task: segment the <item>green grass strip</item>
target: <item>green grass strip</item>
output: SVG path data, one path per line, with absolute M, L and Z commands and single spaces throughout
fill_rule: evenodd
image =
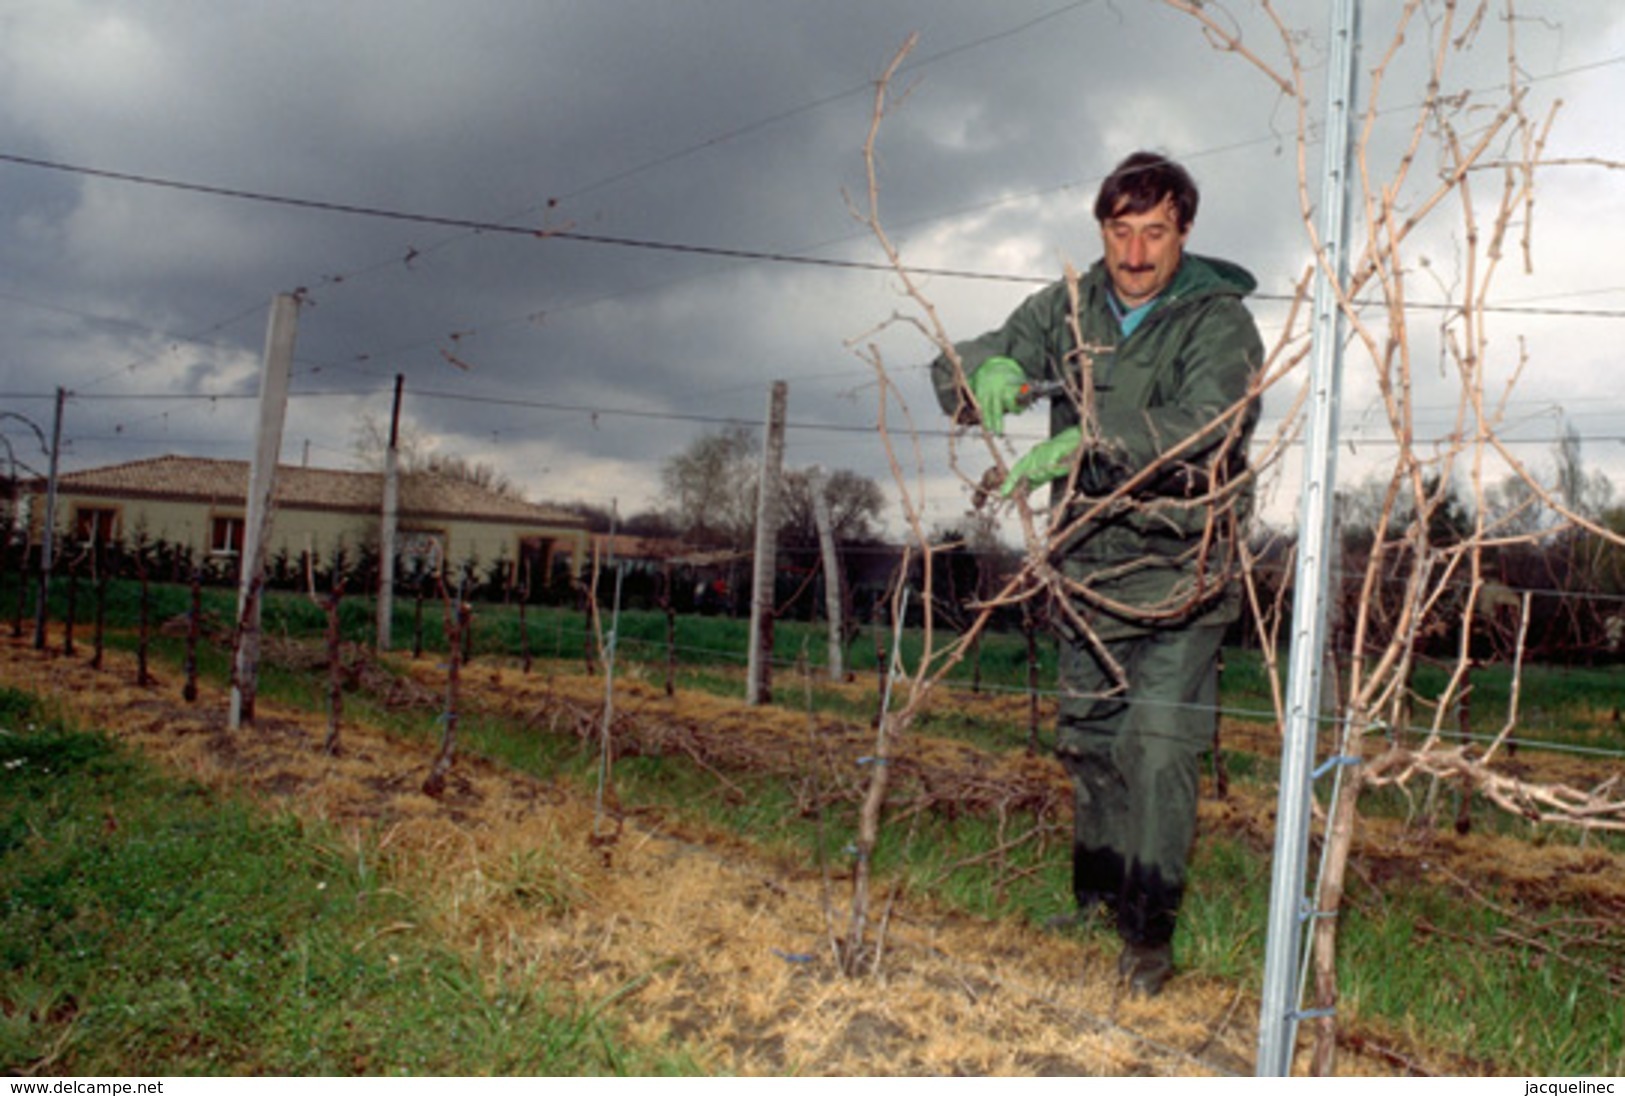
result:
M 48 1075 L 579 1075 L 693 1072 L 683 1061 L 650 1057 L 618 1043 L 609 1016 L 540 986 L 498 987 L 424 928 L 414 904 L 376 875 L 370 858 L 315 838 L 291 818 L 268 819 L 240 801 L 166 776 L 98 733 L 79 731 L 46 717 L 34 697 L 0 688 L 0 1073 Z

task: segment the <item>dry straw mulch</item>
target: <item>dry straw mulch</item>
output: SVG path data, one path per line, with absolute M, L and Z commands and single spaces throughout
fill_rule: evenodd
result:
M 830 954 L 826 900 L 838 909 L 847 894 L 812 865 L 788 865 L 739 839 L 641 809 L 629 818 L 606 818 L 589 792 L 460 755 L 444 795 L 431 799 L 420 790 L 436 749 L 347 720 L 338 757 L 322 753 L 326 718 L 263 703 L 252 728 L 226 730 L 224 694 L 207 687 L 194 705 L 183 702 L 174 670 L 160 666 L 156 684 L 137 688 L 133 660 L 110 653 L 104 669 L 9 640 L 0 643 L 0 681 L 52 697 L 68 716 L 114 734 L 188 778 L 245 791 L 268 805 L 337 832 L 351 855 L 383 860 L 391 885 L 409 890 L 438 933 L 481 963 L 493 982 L 545 984 L 583 1004 L 605 1003 L 634 1040 L 686 1049 L 707 1072 L 754 1075 L 1196 1075 L 1252 1072 L 1258 1007 L 1253 989 L 1185 975 L 1152 1003 L 1127 999 L 1114 984 L 1115 950 L 1104 936 L 1068 940 L 1012 922 L 987 922 L 942 912 L 921 896 L 901 895 L 891 913 L 881 972 L 866 980 L 839 977 Z M 800 714 L 681 694 L 676 699 L 630 679 L 617 690 L 616 751 L 683 753 L 714 772 L 725 788 L 730 772 L 795 774 L 865 747 L 868 732 Z M 932 804 L 953 801 L 965 810 L 1022 812 L 1066 824 L 1066 783 L 1044 759 L 987 756 L 961 744 L 934 742 L 910 750 L 907 783 Z M 597 734 L 603 680 L 559 673 L 531 675 L 476 664 L 464 678 L 467 703 L 555 732 Z M 1385 1036 L 1368 1030 L 1351 1036 L 1342 1071 L 1390 1073 L 1419 1055 L 1385 1050 Z M 1268 806 L 1232 800 L 1204 805 L 1204 825 L 1267 833 Z M 430 707 L 442 699 L 436 668 L 423 662 L 389 686 L 396 704 Z

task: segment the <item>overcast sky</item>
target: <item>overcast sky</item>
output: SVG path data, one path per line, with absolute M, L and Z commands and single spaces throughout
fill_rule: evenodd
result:
M 919 425 L 929 520 L 949 522 L 966 507 L 920 365 L 934 352 L 912 329 L 872 331 L 908 305 L 887 273 L 799 260 L 879 261 L 883 256 L 846 204 L 862 198 L 871 83 L 910 33 L 920 40 L 900 83 L 910 90 L 881 129 L 882 217 L 911 265 L 992 277 L 929 276 L 922 282 L 954 338 L 986 331 L 1069 260 L 1082 268 L 1099 255 L 1090 209 L 1100 179 L 1123 154 L 1147 146 L 1186 161 L 1203 190 L 1191 249 L 1238 261 L 1258 275 L 1266 340 L 1279 330 L 1283 298 L 1306 263 L 1291 105 L 1240 59 L 1215 53 L 1191 20 L 1149 0 L 580 0 L 279 0 L 275 3 L 132 0 L 0 0 L 0 410 L 49 426 L 53 390 L 68 387 L 63 468 L 70 470 L 170 453 L 248 460 L 269 303 L 275 294 L 304 289 L 283 461 L 354 468 L 357 422 L 387 419 L 395 374 L 405 375 L 407 429 L 441 452 L 495 465 L 536 501 L 617 502 L 623 514 L 656 506 L 661 461 L 726 420 L 761 421 L 773 379 L 789 381 L 789 465 L 857 469 L 888 486 L 873 374 L 850 347 L 872 336 Z M 1614 357 L 1625 328 L 1624 173 L 1567 166 L 1541 175 L 1533 277 L 1509 267 L 1494 288 L 1493 346 L 1507 372 L 1529 353 L 1514 412 L 1532 463 L 1566 422 L 1586 437 L 1585 458 L 1625 490 L 1625 385 Z M 1515 28 L 1534 117 L 1563 99 L 1548 155 L 1625 160 L 1617 105 L 1625 100 L 1625 8 L 1595 0 L 1551 0 Z M 1493 16 L 1445 92 L 1472 90 L 1494 103 L 1506 77 L 1506 24 Z M 1387 88 L 1379 144 L 1404 137 L 1423 89 L 1413 64 Z M 1352 454 L 1377 429 L 1369 380 L 1352 360 L 1345 405 Z M 1309 65 L 1323 62 L 1328 4 L 1287 0 Z M 1390 37 L 1396 3 L 1366 3 L 1364 69 Z M 1431 246 L 1429 276 L 1452 282 L 1460 225 L 1444 225 Z M 38 447 L 11 417 L 0 426 L 20 458 L 43 466 Z M 1248 26 L 1248 44 L 1280 60 L 1268 27 Z M 1425 21 L 1407 41 L 1412 52 L 1430 48 Z M 1413 297 L 1443 294 L 1419 277 Z M 1271 510 L 1290 513 L 1289 485 Z

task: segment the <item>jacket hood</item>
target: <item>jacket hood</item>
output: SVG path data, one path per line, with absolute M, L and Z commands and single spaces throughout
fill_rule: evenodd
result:
M 1183 260 L 1170 288 L 1175 296 L 1185 296 L 1200 292 L 1226 292 L 1244 297 L 1257 289 L 1257 282 L 1254 276 L 1240 265 L 1221 259 L 1186 252 Z

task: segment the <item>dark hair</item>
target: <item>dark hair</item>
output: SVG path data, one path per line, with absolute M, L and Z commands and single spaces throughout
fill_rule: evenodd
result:
M 1141 151 L 1124 158 L 1102 184 L 1095 206 L 1095 216 L 1101 224 L 1116 216 L 1149 212 L 1171 197 L 1175 204 L 1180 231 L 1187 229 L 1195 219 L 1199 198 L 1197 187 L 1188 172 L 1178 164 L 1159 154 Z

